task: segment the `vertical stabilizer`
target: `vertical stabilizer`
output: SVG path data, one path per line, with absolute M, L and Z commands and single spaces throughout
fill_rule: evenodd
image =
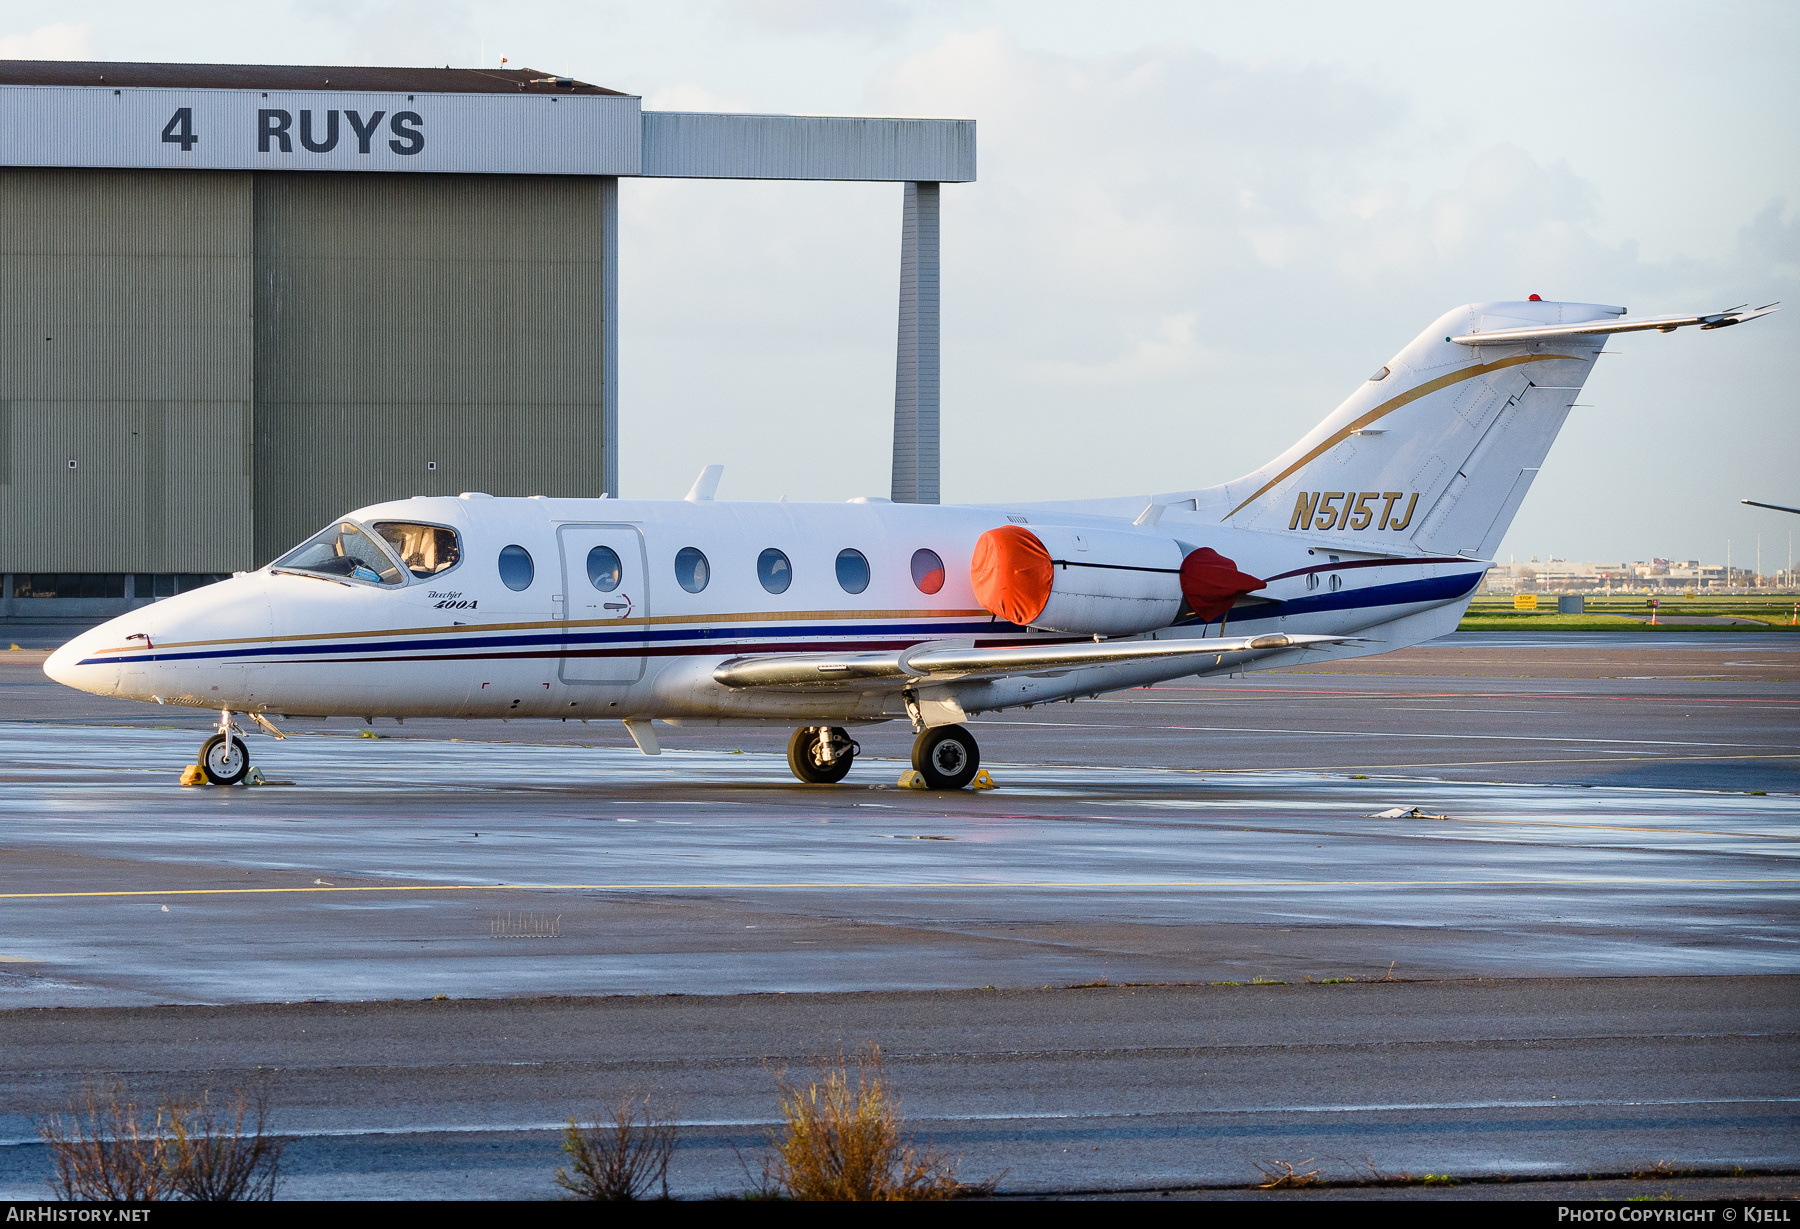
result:
M 1445 315 L 1375 373 L 1311 433 L 1256 472 L 1209 493 L 1220 502 L 1221 518 L 1240 528 L 1329 536 L 1354 549 L 1391 553 L 1459 554 L 1480 559 L 1492 556 L 1605 343 L 1605 335 L 1574 334 L 1476 346 L 1450 339 L 1475 332 L 1613 320 L 1625 309 L 1591 304 L 1526 301 L 1467 305 Z

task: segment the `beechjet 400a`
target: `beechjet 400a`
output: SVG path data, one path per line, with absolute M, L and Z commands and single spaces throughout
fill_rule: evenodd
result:
M 211 782 L 239 782 L 250 764 L 237 715 L 274 735 L 279 715 L 619 719 L 645 754 L 659 752 L 653 725 L 793 724 L 788 763 L 803 783 L 841 782 L 859 750 L 849 728 L 906 719 L 916 732 L 912 763 L 930 788 L 964 788 L 976 775 L 980 752 L 963 722 L 974 714 L 1086 697 L 1168 680 L 1383 653 L 1454 630 L 1610 333 L 1734 326 L 1775 308 L 1632 319 L 1619 307 L 1532 300 L 1475 304 L 1450 311 L 1377 371 L 1307 436 L 1262 468 L 1220 487 L 1087 501 L 957 506 L 714 501 L 719 469 L 710 466 L 685 499 L 413 497 L 356 509 L 264 568 L 127 613 L 69 642 L 44 665 L 51 679 L 97 694 L 217 710 L 221 721 L 199 758 Z

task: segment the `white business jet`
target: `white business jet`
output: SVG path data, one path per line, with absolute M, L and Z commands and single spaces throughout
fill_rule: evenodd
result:
M 1453 631 L 1610 333 L 1735 326 L 1776 307 L 1633 319 L 1619 307 L 1531 300 L 1477 304 L 1450 311 L 1377 371 L 1307 436 L 1259 470 L 1218 487 L 1111 499 L 1004 506 L 899 505 L 874 497 L 836 504 L 715 501 L 719 467 L 708 467 L 685 499 L 410 497 L 354 510 L 264 568 L 130 612 L 68 642 L 44 665 L 52 679 L 97 694 L 217 710 L 220 724 L 199 758 L 212 783 L 237 783 L 250 765 L 237 716 L 278 737 L 280 716 L 620 719 L 643 753 L 660 751 L 652 724 L 793 724 L 788 763 L 803 783 L 843 781 L 859 749 L 850 728 L 905 719 L 916 732 L 912 763 L 929 788 L 962 789 L 977 775 L 979 748 L 963 722 L 971 715 L 1084 697 L 1165 681 L 1387 652 Z

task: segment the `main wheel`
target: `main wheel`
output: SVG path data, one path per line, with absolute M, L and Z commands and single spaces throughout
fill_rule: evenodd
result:
M 979 768 L 979 751 L 975 739 L 962 726 L 948 725 L 928 729 L 918 736 L 913 747 L 912 760 L 915 769 L 922 774 L 928 787 L 934 789 L 960 789 L 966 787 L 974 778 Z
M 241 781 L 246 775 L 250 765 L 247 747 L 239 737 L 215 734 L 203 744 L 200 757 L 200 767 L 210 782 L 215 785 L 232 785 Z
M 833 742 L 844 748 L 835 760 L 822 762 L 818 731 L 812 727 L 803 727 L 796 730 L 790 738 L 787 750 L 788 763 L 795 777 L 804 783 L 827 784 L 841 782 L 851 769 L 857 748 L 844 729 L 833 727 L 831 731 Z

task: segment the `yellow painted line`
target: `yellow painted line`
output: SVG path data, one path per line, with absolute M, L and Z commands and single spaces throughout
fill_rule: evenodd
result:
M 396 892 L 530 892 L 563 891 L 877 889 L 898 890 L 1169 888 L 1356 887 L 1631 886 L 1799 884 L 1800 877 L 1775 877 L 1710 879 L 1688 878 L 1561 878 L 1391 881 L 1387 880 L 1161 881 L 964 881 L 883 882 L 879 881 L 775 882 L 665 882 L 478 885 L 467 884 L 93 891 L 0 894 L 0 900 Z

